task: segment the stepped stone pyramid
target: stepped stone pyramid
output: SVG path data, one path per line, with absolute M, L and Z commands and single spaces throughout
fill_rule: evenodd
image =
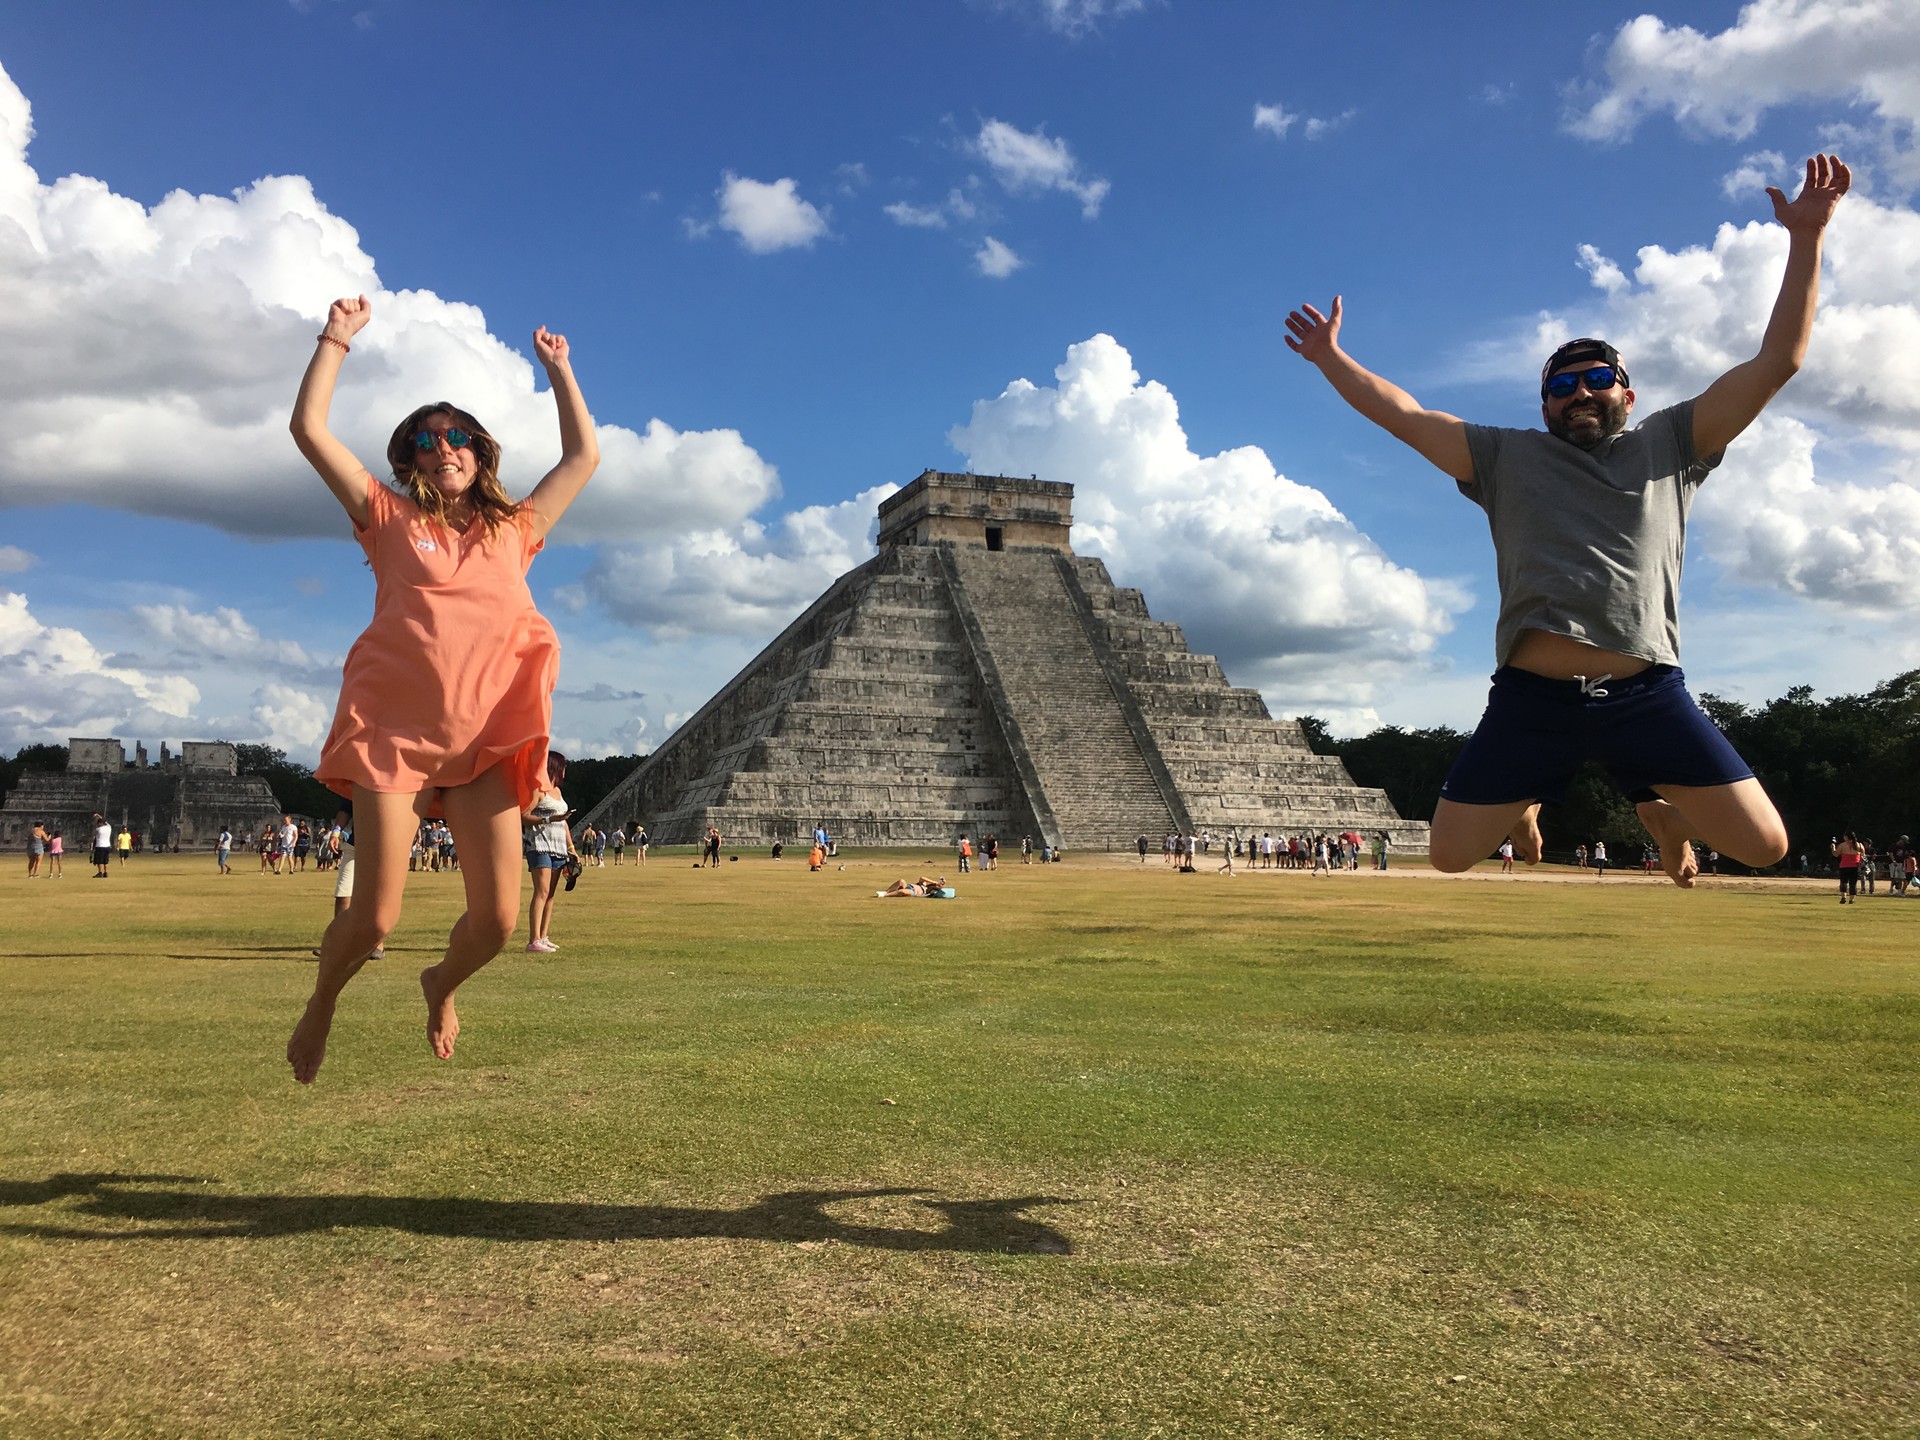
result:
M 959 834 L 997 834 L 1008 849 L 1025 836 L 1069 850 L 1128 849 L 1145 833 L 1156 850 L 1168 829 L 1215 832 L 1389 831 L 1398 848 L 1425 850 L 1428 826 L 1399 818 L 1381 790 L 1355 787 L 1338 758 L 1313 755 L 1294 721 L 1274 721 L 1257 691 L 1231 686 L 1214 657 L 1190 653 L 1178 624 L 1152 619 L 1140 591 L 1115 587 L 1102 561 L 1071 553 L 1071 484 L 928 471 L 879 506 L 878 554 L 841 578 L 625 779 L 588 817 L 598 827 L 643 819 L 655 844 L 693 843 L 712 824 L 733 844 L 797 841 L 822 822 L 841 844 L 950 845 Z

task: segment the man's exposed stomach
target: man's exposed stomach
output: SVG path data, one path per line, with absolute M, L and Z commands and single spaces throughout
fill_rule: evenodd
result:
M 1507 664 L 1551 679 L 1568 680 L 1606 675 L 1616 679 L 1625 679 L 1649 667 L 1653 662 L 1643 657 L 1626 655 L 1597 647 L 1569 636 L 1536 629 L 1523 629 L 1507 659 Z

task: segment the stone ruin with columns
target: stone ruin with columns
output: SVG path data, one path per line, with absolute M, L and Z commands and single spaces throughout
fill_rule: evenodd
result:
M 1070 545 L 1072 485 L 1028 479 L 928 471 L 879 505 L 878 554 L 838 580 L 626 778 L 587 818 L 605 828 L 641 818 L 656 844 L 692 843 L 712 824 L 731 845 L 801 840 L 820 822 L 843 844 L 948 846 L 960 834 L 997 834 L 1007 848 L 1024 836 L 1068 850 L 1130 849 L 1143 833 L 1156 851 L 1168 830 L 1215 833 L 1389 832 L 1397 849 L 1426 850 L 1428 825 L 1400 818 L 1381 790 L 1355 786 L 1338 758 L 1313 754 L 1294 720 L 1274 720 L 1257 690 L 1231 686 L 1215 658 L 1190 652 L 1178 624 L 1152 618 L 1141 591 L 1115 586 L 1100 559 L 1074 555 Z
M 150 764 L 144 744 L 137 743 L 131 760 L 119 738 L 73 738 L 68 741 L 68 763 L 64 773 L 26 772 L 0 809 L 0 846 L 22 849 L 35 822 L 63 831 L 67 853 L 83 855 L 92 843 L 92 815 L 98 811 L 117 830 L 123 826 L 142 835 L 144 848 L 210 849 L 223 825 L 230 825 L 240 845 L 283 812 L 265 779 L 237 774 L 237 748 L 229 742 L 185 742 L 177 756 L 163 742 L 158 762 Z

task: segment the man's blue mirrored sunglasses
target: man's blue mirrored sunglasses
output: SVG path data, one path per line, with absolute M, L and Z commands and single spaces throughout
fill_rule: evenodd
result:
M 471 445 L 473 436 L 459 428 L 450 428 L 443 432 L 436 432 L 429 430 L 422 430 L 415 433 L 411 439 L 417 450 L 424 452 L 434 450 L 437 440 L 443 436 L 450 447 L 456 449 L 464 448 Z
M 1555 374 L 1545 382 L 1544 393 L 1553 398 L 1565 398 L 1574 394 L 1580 382 L 1584 381 L 1588 390 L 1595 393 L 1611 389 L 1621 380 L 1614 366 L 1602 364 L 1580 371 L 1570 371 Z

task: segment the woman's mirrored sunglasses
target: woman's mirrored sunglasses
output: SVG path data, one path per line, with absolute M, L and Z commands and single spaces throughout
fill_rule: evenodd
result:
M 1572 371 L 1555 374 L 1545 382 L 1544 393 L 1553 398 L 1565 398 L 1574 394 L 1580 382 L 1584 381 L 1589 392 L 1598 393 L 1612 388 L 1621 380 L 1614 366 L 1602 364 L 1580 371 Z
M 441 433 L 423 429 L 415 433 L 411 439 L 417 450 L 425 452 L 434 450 L 437 440 L 443 437 L 451 448 L 458 449 L 468 447 L 474 438 L 467 432 L 458 428 L 450 428 Z

